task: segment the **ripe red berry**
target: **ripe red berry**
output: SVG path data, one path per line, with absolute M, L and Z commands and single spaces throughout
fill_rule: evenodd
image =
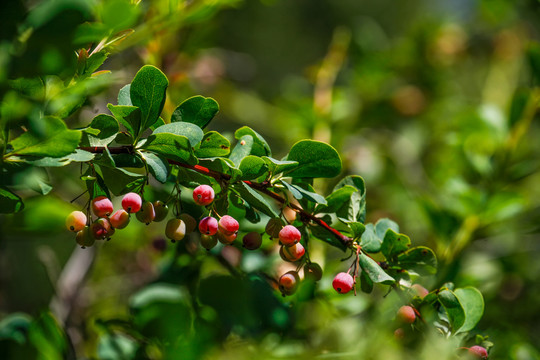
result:
M 279 238 L 280 242 L 284 245 L 292 245 L 300 241 L 301 237 L 301 234 L 299 230 L 295 227 L 291 225 L 286 225 L 279 233 Z
M 242 238 L 243 247 L 249 250 L 254 250 L 259 249 L 262 243 L 262 238 L 260 234 L 256 232 L 249 232 Z
M 217 239 L 215 235 L 207 235 L 201 234 L 200 240 L 201 246 L 202 246 L 207 250 L 209 250 L 216 246 L 217 242 Z
M 214 235 L 217 233 L 218 227 L 218 222 L 215 218 L 211 217 L 204 217 L 199 223 L 199 230 L 201 234 L 210 235 Z
M 209 205 L 213 202 L 215 194 L 213 189 L 211 186 L 207 185 L 199 185 L 199 186 L 195 188 L 193 194 L 193 198 L 196 204 L 203 206 Z
M 86 226 L 87 218 L 85 214 L 83 212 L 79 211 L 73 211 L 67 216 L 66 221 L 65 223 L 68 230 L 75 232 L 77 232 L 81 230 Z
M 112 214 L 113 210 L 113 205 L 112 203 L 107 197 L 103 196 L 99 196 L 93 199 L 91 204 L 93 212 L 97 217 L 107 217 Z
M 411 287 L 414 293 L 422 299 L 427 295 L 429 294 L 429 291 L 425 288 L 422 286 L 418 284 L 413 284 Z
M 280 251 L 280 255 L 283 260 L 291 262 L 297 261 L 304 255 L 305 251 L 305 248 L 299 243 L 297 243 L 290 246 L 284 246 L 286 245 L 281 246 Z
M 95 242 L 95 239 L 89 226 L 86 226 L 76 234 L 76 242 L 83 248 L 92 246 Z
M 185 236 L 186 232 L 186 228 L 185 224 L 181 219 L 175 218 L 176 219 L 171 219 L 167 222 L 166 227 L 165 233 L 168 238 L 172 240 L 172 242 L 178 241 L 182 240 Z
M 298 273 L 295 271 L 289 271 L 280 277 L 278 282 L 280 291 L 281 291 L 284 296 L 293 294 L 296 290 L 298 286 L 299 281 L 300 281 Z
M 223 234 L 222 232 L 218 231 L 217 234 L 218 241 L 225 245 L 229 245 L 232 244 L 237 237 L 237 233 L 229 234 L 231 235 Z
M 141 222 L 146 224 L 147 225 L 151 223 L 154 220 L 155 216 L 155 211 L 152 203 L 148 201 L 147 201 L 142 204 L 142 205 L 140 209 L 141 210 L 136 213 L 136 218 Z
M 304 266 L 303 271 L 304 269 L 304 278 L 314 280 L 312 281 L 317 281 L 321 280 L 322 276 L 322 270 L 320 266 L 316 263 L 309 263 Z
M 354 285 L 354 280 L 353 278 L 350 274 L 343 272 L 336 274 L 332 284 L 334 289 L 339 293 L 343 293 L 341 294 L 347 293 L 352 290 L 352 289 Z
M 90 228 L 93 235 L 96 240 L 102 240 L 108 238 L 114 234 L 114 230 L 111 225 L 108 219 L 106 218 L 99 218 L 92 224 Z
M 488 355 L 487 350 L 483 347 L 478 345 L 474 345 L 476 346 L 473 346 L 468 349 L 468 353 L 472 355 L 477 358 L 482 359 L 488 359 Z
M 125 210 L 123 209 L 119 209 L 110 216 L 109 221 L 113 228 L 118 229 L 122 229 L 126 227 L 129 223 L 130 219 L 129 213 Z
M 158 200 L 153 202 L 153 205 L 155 213 L 155 217 L 153 221 L 156 222 L 160 222 L 164 220 L 167 217 L 169 209 L 167 205 L 162 201 Z
M 220 218 L 218 225 L 219 227 L 219 231 L 225 235 L 231 235 L 235 233 L 239 230 L 239 224 L 237 220 L 232 217 L 228 215 L 224 215 L 224 216 Z
M 398 321 L 405 323 L 411 324 L 415 321 L 416 317 L 416 315 L 414 310 L 411 306 L 405 305 L 407 306 L 402 306 L 398 311 L 396 317 Z
M 184 213 L 179 216 L 179 218 L 183 221 L 184 221 L 186 228 L 186 234 L 192 233 L 197 227 L 197 222 L 194 217 L 186 213 Z
M 131 192 L 124 195 L 124 196 L 122 200 L 122 205 L 123 209 L 129 213 L 136 213 L 141 209 L 142 205 L 142 200 L 140 196 L 136 193 Z

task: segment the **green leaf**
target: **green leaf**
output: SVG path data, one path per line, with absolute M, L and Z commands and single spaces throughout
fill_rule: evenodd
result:
M 22 200 L 19 196 L 10 191 L 4 187 L 0 187 L 0 212 L 5 214 L 10 213 L 15 213 L 21 211 L 24 207 Z
M 99 337 L 99 342 L 97 348 L 97 357 L 102 360 L 125 359 L 135 359 L 137 349 L 139 346 L 137 342 L 130 337 L 116 333 L 106 333 Z
M 136 138 L 139 134 L 141 119 L 141 114 L 140 109 L 134 106 L 128 106 L 120 105 L 116 106 L 111 104 L 106 105 L 113 115 L 117 120 L 120 123 L 125 127 L 129 134 Z
M 169 84 L 167 77 L 156 67 L 149 65 L 144 65 L 137 73 L 131 84 L 130 91 L 130 97 L 133 105 L 139 107 L 141 112 L 141 119 L 140 128 L 136 130 L 138 134 L 153 125 L 158 119 L 164 106 L 166 95 L 166 90 Z
M 130 92 L 131 84 L 127 84 L 119 90 L 117 101 L 117 102 L 119 106 L 133 106 L 130 95 Z
M 250 155 L 244 158 L 243 158 L 240 164 L 239 168 L 242 173 L 241 180 L 250 180 L 255 179 L 265 174 L 268 170 L 265 161 L 259 157 Z
M 171 118 L 171 122 L 186 122 L 194 124 L 203 129 L 213 118 L 219 110 L 219 104 L 213 99 L 208 97 L 208 98 L 198 95 L 199 96 L 194 96 L 183 101 L 174 111 Z
M 313 140 L 302 140 L 293 145 L 288 155 L 287 160 L 292 161 L 297 161 L 299 164 L 297 168 L 287 173 L 287 176 L 305 178 L 329 178 L 337 176 L 341 171 L 341 160 L 337 151 L 331 146 L 325 143 Z
M 438 293 L 438 297 L 439 301 L 445 309 L 453 332 L 455 333 L 462 327 L 465 322 L 465 312 L 459 300 L 455 294 L 450 290 L 446 289 Z
M 242 174 L 240 170 L 236 168 L 234 163 L 230 160 L 226 158 L 217 157 L 211 158 L 200 159 L 200 165 L 212 170 L 222 173 L 227 174 L 231 176 L 231 181 L 236 181 Z
M 360 284 L 362 292 L 367 293 L 371 293 L 373 289 L 373 282 L 369 277 L 366 271 L 361 271 L 360 274 Z
M 170 167 L 167 161 L 161 157 L 151 152 L 141 151 L 141 155 L 142 155 L 151 173 L 159 182 L 164 183 L 167 181 L 167 178 L 170 171 Z
M 216 131 L 208 131 L 204 136 L 199 147 L 195 151 L 195 155 L 200 158 L 203 157 L 212 157 L 227 156 L 230 152 L 230 141 Z
M 94 164 L 94 167 L 97 173 L 102 177 L 105 184 L 112 193 L 117 196 L 139 189 L 146 180 L 146 176 L 128 171 L 124 169 L 120 168 L 111 167 Z
M 14 341 L 22 345 L 26 342 L 26 335 L 33 319 L 28 315 L 24 313 L 12 313 L 5 316 L 0 322 L 0 341 L 9 339 Z
M 408 250 L 411 244 L 410 238 L 406 235 L 397 233 L 390 228 L 388 228 L 384 237 L 383 241 L 381 245 L 381 251 L 387 259 L 391 259 L 395 256 L 399 254 Z
M 86 132 L 85 137 L 87 141 L 83 141 L 85 146 L 106 146 L 114 140 L 119 130 L 118 122 L 113 116 L 104 114 L 98 114 L 92 121 L 88 128 L 84 130 Z
M 464 311 L 465 315 L 465 320 L 463 324 L 456 332 L 466 332 L 472 330 L 480 320 L 483 314 L 484 310 L 484 302 L 483 297 L 480 291 L 473 287 L 466 287 L 464 288 L 459 288 L 454 291 L 455 296 L 457 297 Z
M 261 158 L 266 162 L 270 172 L 275 175 L 283 172 L 292 170 L 298 166 L 298 162 L 294 161 L 286 161 L 288 160 L 283 161 L 275 159 L 271 157 L 265 156 Z
M 194 188 L 199 185 L 204 184 L 209 185 L 213 185 L 210 177 L 205 176 L 200 173 L 193 170 L 181 167 L 178 167 L 178 172 L 177 179 L 178 183 L 186 187 L 190 188 Z
M 204 135 L 203 131 L 199 127 L 195 125 L 190 123 L 181 122 L 172 123 L 163 125 L 157 128 L 153 132 L 153 134 L 168 133 L 184 136 L 188 138 L 192 147 L 195 147 L 202 140 Z
M 357 192 L 352 192 L 350 199 L 346 200 L 340 208 L 335 211 L 338 218 L 347 220 L 345 221 L 365 222 L 366 206 L 366 195 L 365 184 L 363 178 L 356 175 L 344 177 L 334 188 L 332 192 L 336 192 L 343 188 L 349 186 L 356 188 Z
M 41 127 L 39 133 L 27 132 L 18 137 L 11 142 L 13 150 L 7 157 L 14 155 L 58 157 L 62 157 L 71 153 L 76 149 L 79 144 L 82 135 L 81 131 L 68 129 L 63 121 L 57 117 L 47 116 L 41 120 Z
M 247 203 L 254 208 L 269 216 L 273 218 L 279 216 L 272 207 L 266 200 L 266 199 L 256 191 L 251 188 L 243 182 L 240 182 L 233 185 L 233 187 Z
M 310 225 L 309 228 L 310 230 L 312 235 L 320 240 L 325 242 L 332 246 L 333 246 L 345 252 L 347 248 L 344 243 L 337 239 L 334 235 L 324 228 L 320 226 L 316 225 Z
M 144 167 L 144 163 L 141 159 L 140 156 L 136 154 L 121 153 L 119 154 L 112 154 L 111 156 L 113 160 L 116 167 L 123 167 L 140 168 Z
M 38 351 L 40 355 L 39 359 L 64 359 L 67 355 L 67 339 L 64 332 L 55 319 L 50 313 L 46 312 L 31 324 L 28 333 L 28 338 L 30 342 Z
M 293 197 L 299 200 L 304 198 L 312 202 L 322 204 L 326 204 L 326 201 L 324 197 L 316 193 L 306 190 L 299 186 L 285 182 L 283 179 L 279 182 L 284 185 L 291 193 Z
M 347 185 L 336 190 L 332 193 L 326 197 L 326 204 L 317 206 L 316 213 L 334 213 L 336 212 L 348 203 L 353 193 L 358 191 L 354 186 Z
M 239 165 L 243 158 L 251 154 L 253 145 L 253 137 L 250 135 L 246 135 L 240 139 L 232 150 L 230 154 L 229 158 L 234 164 Z
M 252 129 L 246 126 L 245 126 L 238 129 L 235 133 L 235 139 L 241 140 L 244 136 L 248 135 L 253 138 L 253 144 L 250 155 L 261 156 L 271 156 L 271 150 L 268 144 L 264 138 L 258 133 Z
M 363 253 L 359 253 L 359 264 L 364 272 L 365 272 L 372 281 L 376 283 L 391 284 L 396 281 L 382 269 L 377 262 L 369 257 Z
M 144 150 L 152 151 L 166 158 L 192 165 L 197 164 L 197 159 L 193 154 L 192 148 L 188 138 L 184 136 L 176 135 L 168 133 L 160 133 L 151 135 L 143 146 Z
M 357 222 L 347 222 L 347 224 L 353 233 L 353 236 L 355 239 L 360 237 L 365 232 L 366 228 L 366 227 L 363 223 Z
M 404 269 L 408 270 L 412 270 L 417 273 L 421 275 L 426 275 L 435 274 L 437 270 L 437 260 L 434 252 L 429 248 L 423 246 L 419 246 L 410 249 L 403 253 L 398 256 L 398 262 Z
M 381 218 L 383 219 L 379 219 L 375 225 L 375 230 L 376 234 L 380 239 L 384 239 L 386 235 L 388 229 L 392 229 L 394 232 L 398 233 L 399 231 L 399 225 L 393 221 L 387 218 Z
M 376 234 L 374 225 L 370 223 L 365 226 L 365 230 L 362 235 L 360 244 L 365 251 L 371 253 L 375 253 L 379 252 L 381 248 L 382 240 Z

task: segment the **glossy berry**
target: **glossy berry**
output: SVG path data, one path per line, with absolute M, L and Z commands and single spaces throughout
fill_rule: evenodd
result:
M 147 225 L 151 223 L 154 219 L 155 217 L 155 213 L 154 208 L 152 203 L 148 201 L 147 201 L 142 204 L 140 211 L 137 212 L 136 215 L 137 220 Z
M 225 234 L 219 231 L 217 233 L 217 237 L 219 241 L 220 242 L 225 245 L 228 245 L 234 242 L 234 241 L 237 237 L 237 233 L 229 234 Z
M 281 246 L 280 251 L 280 255 L 283 260 L 291 262 L 298 261 L 305 253 L 305 248 L 299 243 L 298 243 L 291 246 Z
M 95 242 L 95 239 L 91 231 L 89 226 L 86 226 L 76 234 L 76 242 L 83 248 L 92 246 Z
M 277 238 L 279 237 L 279 233 L 283 227 L 283 225 L 281 219 L 277 218 L 273 218 L 268 221 L 268 222 L 265 228 L 265 232 L 273 238 Z
M 199 230 L 201 234 L 210 235 L 214 235 L 217 233 L 218 227 L 218 222 L 215 218 L 211 217 L 204 217 L 199 223 Z
M 202 247 L 203 247 L 207 250 L 209 250 L 216 246 L 217 242 L 218 241 L 216 236 L 214 235 L 207 235 L 201 234 L 200 241 Z
M 312 281 L 317 281 L 321 280 L 322 276 L 322 268 L 316 263 L 309 263 L 304 266 L 303 271 L 304 269 L 304 278 L 314 280 Z
M 129 223 L 130 222 L 130 218 L 129 214 L 126 210 L 122 209 L 119 209 L 110 216 L 109 221 L 113 228 L 118 229 L 122 229 L 126 227 Z
M 186 213 L 184 213 L 179 216 L 179 218 L 183 221 L 184 221 L 186 228 L 186 234 L 192 233 L 196 228 L 197 226 L 197 222 L 194 217 Z
M 244 235 L 243 240 L 242 238 L 243 247 L 249 250 L 254 250 L 259 249 L 262 243 L 262 238 L 260 234 L 256 232 L 249 232 L 248 234 Z
M 429 294 L 429 291 L 425 288 L 422 286 L 418 284 L 413 284 L 411 287 L 414 293 L 422 299 L 427 295 Z
M 416 315 L 414 310 L 411 306 L 405 305 L 407 306 L 402 306 L 398 311 L 396 317 L 398 321 L 405 323 L 411 324 L 415 321 L 416 317 Z
M 114 234 L 114 229 L 107 218 L 99 218 L 91 225 L 90 229 L 93 235 L 96 240 L 101 240 L 109 238 Z
M 166 227 L 165 233 L 168 238 L 172 240 L 172 242 L 178 241 L 182 240 L 185 236 L 186 232 L 186 226 L 184 222 L 180 219 L 174 218 L 176 219 L 171 219 L 167 222 Z
M 353 277 L 349 274 L 344 272 L 341 272 L 336 275 L 332 283 L 334 289 L 339 293 L 343 294 L 347 293 L 352 290 L 352 289 L 354 285 L 354 281 Z
M 292 245 L 299 242 L 301 238 L 301 234 L 299 230 L 295 227 L 291 225 L 286 225 L 279 233 L 279 239 L 282 244 L 287 246 Z
M 106 197 L 104 196 L 98 196 L 92 200 L 91 205 L 93 213 L 98 217 L 107 217 L 112 214 L 113 210 L 113 205 L 111 201 Z
M 488 355 L 487 351 L 484 347 L 476 345 L 474 346 L 473 346 L 468 349 L 468 353 L 472 355 L 477 358 L 482 359 L 488 359 Z
M 87 218 L 85 214 L 83 212 L 79 211 L 73 211 L 67 216 L 66 221 L 65 223 L 68 230 L 75 232 L 77 232 L 81 230 L 85 227 L 87 222 Z
M 235 233 L 239 230 L 239 224 L 237 220 L 232 217 L 228 215 L 224 215 L 224 216 L 220 218 L 218 225 L 219 229 L 220 232 L 226 235 L 231 235 Z
M 139 212 L 142 206 L 142 201 L 141 196 L 136 193 L 131 192 L 124 195 L 124 196 L 122 200 L 122 205 L 123 209 L 129 213 L 135 213 Z
M 289 295 L 293 294 L 296 290 L 298 286 L 299 281 L 300 281 L 298 273 L 295 271 L 289 271 L 280 277 L 278 282 L 279 288 L 283 295 Z
M 162 201 L 158 200 L 153 202 L 153 205 L 155 213 L 155 217 L 153 221 L 156 222 L 160 222 L 164 220 L 167 217 L 169 209 L 168 206 Z
M 211 186 L 205 185 L 199 185 L 199 186 L 195 188 L 193 194 L 193 198 L 196 204 L 203 206 L 209 205 L 213 202 L 215 194 L 213 189 Z

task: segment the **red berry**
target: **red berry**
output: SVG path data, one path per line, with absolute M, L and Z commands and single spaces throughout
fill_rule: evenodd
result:
M 469 354 L 470 354 L 480 359 L 488 359 L 488 355 L 487 351 L 484 347 L 476 345 L 471 347 L 468 350 Z
M 122 205 L 123 209 L 129 213 L 136 213 L 141 209 L 142 205 L 142 200 L 140 196 L 136 193 L 131 192 L 124 195 L 124 196 L 122 200 Z
M 85 227 L 87 222 L 87 218 L 85 214 L 83 212 L 79 211 L 73 211 L 67 216 L 66 221 L 66 226 L 70 231 L 77 232 L 81 230 Z
M 96 240 L 102 240 L 108 238 L 114 234 L 114 230 L 111 225 L 108 219 L 106 218 L 98 218 L 91 226 L 91 231 L 93 235 Z
M 299 243 L 288 246 L 281 246 L 280 251 L 280 256 L 281 256 L 283 260 L 291 262 L 297 261 L 303 256 L 305 252 L 305 248 Z
M 399 328 L 394 331 L 394 336 L 396 340 L 401 340 L 405 338 L 405 331 L 401 328 Z
M 202 246 L 207 250 L 209 250 L 216 246 L 217 242 L 217 239 L 215 235 L 207 235 L 201 234 L 200 240 L 201 246 Z
M 142 204 L 140 211 L 137 212 L 136 215 L 137 220 L 148 225 L 155 219 L 155 211 L 152 203 L 148 201 L 147 201 Z
M 107 217 L 112 214 L 113 210 L 113 205 L 112 203 L 107 197 L 103 196 L 99 196 L 93 199 L 91 204 L 93 212 L 97 217 Z
M 339 293 L 343 293 L 341 294 L 347 293 L 352 290 L 352 289 L 354 285 L 354 280 L 353 278 L 350 274 L 343 272 L 336 274 L 332 284 L 334 289 Z
M 210 235 L 214 235 L 217 233 L 218 227 L 218 222 L 215 218 L 211 217 L 204 217 L 199 223 L 199 230 L 201 234 Z
M 109 221 L 113 228 L 118 229 L 122 229 L 126 227 L 129 223 L 130 219 L 130 217 L 127 211 L 123 209 L 119 209 L 110 216 Z
M 194 189 L 193 194 L 193 198 L 196 204 L 203 206 L 209 205 L 213 202 L 215 194 L 213 189 L 211 186 L 205 185 L 200 185 Z
M 295 227 L 291 225 L 286 225 L 279 233 L 279 238 L 280 242 L 284 245 L 292 245 L 299 242 L 301 238 L 301 234 L 299 230 Z
M 398 311 L 396 317 L 400 322 L 411 324 L 415 321 L 416 317 L 416 315 L 414 310 L 411 306 L 405 305 L 407 306 L 402 306 Z
M 155 217 L 153 221 L 156 222 L 160 222 L 164 220 L 167 217 L 169 209 L 168 206 L 162 201 L 158 200 L 154 202 L 153 201 L 153 205 L 155 213 Z
M 244 235 L 243 240 L 242 238 L 243 247 L 249 250 L 255 250 L 259 248 L 261 246 L 262 242 L 262 238 L 260 234 L 256 232 L 249 232 L 248 234 Z
M 184 222 L 180 219 L 174 218 L 176 219 L 171 219 L 167 222 L 166 227 L 165 233 L 168 238 L 172 240 L 172 242 L 178 241 L 182 240 L 185 236 L 186 232 L 186 227 Z
M 322 277 L 322 270 L 320 266 L 316 263 L 309 263 L 304 266 L 303 271 L 304 269 L 304 278 L 313 280 L 314 281 L 319 281 Z
M 300 281 L 298 273 L 295 271 L 289 271 L 280 277 L 278 282 L 280 291 L 281 291 L 284 296 L 293 294 L 296 290 L 298 286 L 299 281 Z
M 427 295 L 429 294 L 429 291 L 425 288 L 422 286 L 418 284 L 413 284 L 410 288 L 414 290 L 412 291 L 422 299 Z
M 219 231 L 223 233 L 225 235 L 231 235 L 235 233 L 239 230 L 239 224 L 237 220 L 232 217 L 228 215 L 224 215 L 224 216 L 220 218 L 218 225 L 219 227 Z
M 228 245 L 232 243 L 237 237 L 237 233 L 229 234 L 231 235 L 223 234 L 222 232 L 218 231 L 217 233 L 217 237 L 220 242 L 225 245 Z

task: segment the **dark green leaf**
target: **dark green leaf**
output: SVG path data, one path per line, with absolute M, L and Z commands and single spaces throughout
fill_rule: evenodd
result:
M 151 135 L 143 146 L 144 150 L 152 151 L 166 158 L 188 164 L 193 165 L 197 164 L 197 159 L 193 154 L 191 145 L 187 137 L 168 133 L 160 133 Z
M 160 115 L 164 105 L 166 96 L 166 90 L 169 84 L 167 77 L 156 67 L 149 65 L 144 65 L 137 73 L 131 84 L 130 91 L 130 97 L 133 105 L 139 107 L 141 114 L 141 122 L 138 131 L 139 134 L 157 121 Z
M 121 153 L 119 154 L 112 154 L 112 160 L 113 160 L 116 167 L 123 167 L 140 168 L 144 167 L 144 163 L 139 156 L 135 154 Z
M 459 288 L 454 291 L 455 295 L 458 299 L 463 308 L 465 315 L 465 320 L 463 324 L 456 332 L 466 332 L 472 330 L 480 320 L 483 314 L 484 310 L 484 302 L 483 297 L 480 291 L 475 288 L 471 287 L 467 287 L 463 288 Z
M 373 282 L 369 277 L 366 271 L 361 271 L 360 274 L 360 284 L 362 292 L 367 293 L 371 293 L 373 289 Z
M 166 182 L 170 169 L 168 162 L 163 158 L 151 152 L 142 151 L 141 153 L 143 157 L 146 162 L 149 169 L 152 174 L 159 182 L 164 183 Z
M 403 253 L 398 256 L 398 262 L 404 269 L 408 270 L 412 270 L 417 273 L 421 275 L 426 275 L 435 274 L 437 270 L 437 260 L 434 252 L 430 249 L 426 247 L 420 246 L 409 249 Z
M 119 130 L 118 122 L 113 116 L 104 114 L 98 114 L 92 121 L 89 128 L 85 129 L 86 135 L 86 141 L 82 141 L 84 146 L 106 146 L 114 140 Z
M 354 186 L 347 185 L 336 190 L 328 196 L 326 198 L 326 205 L 317 206 L 316 211 L 318 213 L 334 213 L 343 207 L 347 205 L 350 200 L 352 194 L 358 191 Z
M 332 246 L 336 247 L 342 250 L 342 251 L 346 251 L 347 249 L 346 245 L 341 241 L 336 238 L 333 234 L 324 228 L 320 226 L 316 225 L 310 225 L 309 228 L 311 232 L 312 235 L 321 240 L 327 243 Z
M 298 166 L 298 162 L 294 161 L 283 161 L 272 158 L 271 157 L 263 156 L 262 159 L 266 162 L 270 172 L 275 175 L 276 174 L 278 174 L 282 172 L 289 171 L 297 167 Z
M 348 222 L 347 224 L 353 233 L 353 236 L 355 239 L 360 237 L 365 232 L 366 228 L 366 227 L 363 223 L 357 222 Z
M 243 158 L 240 164 L 239 168 L 242 173 L 241 180 L 252 180 L 257 178 L 261 176 L 266 173 L 268 169 L 264 160 L 256 156 L 250 155 L 244 158 Z
M 248 135 L 253 138 L 253 144 L 250 155 L 261 156 L 271 156 L 271 151 L 269 146 L 265 139 L 258 133 L 252 129 L 246 126 L 238 129 L 235 133 L 235 138 L 240 141 L 244 136 Z
M 230 142 L 224 137 L 216 131 L 208 131 L 204 136 L 201 142 L 200 147 L 195 150 L 195 155 L 200 158 L 203 157 L 212 157 L 227 156 L 230 152 Z
M 314 192 L 306 190 L 299 186 L 293 184 L 289 184 L 281 179 L 281 183 L 290 191 L 294 198 L 299 200 L 304 198 L 312 202 L 313 202 L 325 205 L 326 201 L 324 197 Z
M 139 131 L 141 119 L 141 114 L 140 109 L 134 106 L 128 106 L 120 105 L 116 106 L 111 104 L 106 105 L 113 115 L 117 120 L 120 123 L 125 127 L 129 134 L 135 137 L 139 135 Z
M 266 200 L 264 197 L 244 183 L 240 182 L 233 185 L 233 187 L 247 203 L 249 203 L 252 207 L 273 218 L 279 216 L 272 207 Z
M 311 140 L 302 140 L 293 145 L 288 155 L 287 160 L 292 161 L 297 161 L 299 164 L 297 168 L 287 173 L 288 176 L 304 178 L 329 178 L 337 176 L 341 170 L 341 160 L 336 150 L 331 146 L 322 142 Z
M 204 134 L 202 130 L 197 126 L 193 124 L 184 122 L 177 122 L 163 125 L 157 128 L 153 132 L 153 134 L 168 133 L 184 136 L 188 138 L 192 147 L 196 147 L 203 138 Z
M 182 185 L 189 188 L 193 188 L 201 184 L 212 185 L 212 180 L 208 177 L 201 174 L 193 170 L 184 168 L 182 167 L 178 167 L 177 181 Z
M 24 207 L 22 200 L 19 196 L 10 191 L 6 188 L 0 186 L 0 213 L 15 213 L 21 211 Z
M 366 204 L 366 195 L 365 184 L 363 178 L 356 175 L 344 177 L 334 188 L 332 192 L 336 192 L 347 186 L 351 186 L 357 189 L 358 191 L 352 193 L 350 199 L 345 201 L 342 206 L 336 210 L 336 214 L 340 219 L 344 219 L 348 221 L 365 222 Z
M 200 96 L 194 96 L 183 101 L 174 111 L 171 118 L 171 122 L 186 122 L 191 123 L 203 128 L 212 120 L 219 110 L 219 105 L 214 99 L 205 97 L 198 95 Z
M 229 158 L 234 164 L 239 165 L 243 158 L 251 154 L 253 145 L 253 137 L 250 135 L 246 135 L 240 139 L 232 150 L 230 154 Z
M 409 249 L 411 242 L 409 237 L 403 234 L 396 233 L 395 231 L 389 228 L 387 230 L 381 245 L 381 251 L 385 256 L 389 260 L 395 256 Z
M 231 181 L 237 180 L 242 174 L 240 170 L 236 168 L 233 162 L 226 158 L 216 157 L 214 158 L 210 158 L 200 159 L 200 165 L 201 165 L 215 171 L 226 174 L 231 176 Z
M 105 184 L 112 193 L 117 196 L 139 189 L 146 180 L 144 175 L 133 173 L 121 168 L 116 168 L 105 166 L 95 165 L 94 166 L 97 173 L 102 177 Z
M 363 253 L 359 253 L 359 263 L 363 271 L 365 271 L 371 280 L 376 283 L 391 284 L 396 281 L 382 269 L 379 264 L 369 257 Z
M 394 232 L 398 233 L 399 231 L 399 225 L 393 221 L 387 218 L 381 218 L 383 219 L 379 219 L 375 225 L 375 230 L 376 234 L 380 239 L 384 239 L 388 229 L 392 229 Z
M 455 333 L 462 327 L 465 322 L 465 313 L 463 308 L 459 300 L 454 293 L 450 290 L 443 290 L 438 293 L 438 299 L 445 309 L 453 332 Z

